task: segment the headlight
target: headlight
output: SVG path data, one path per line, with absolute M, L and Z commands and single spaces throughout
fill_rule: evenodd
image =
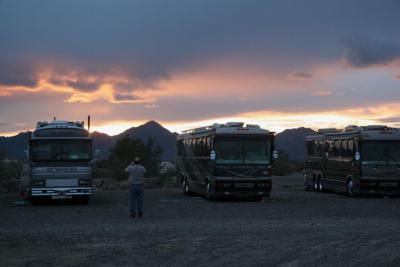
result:
M 79 180 L 79 185 L 89 185 L 89 180 Z

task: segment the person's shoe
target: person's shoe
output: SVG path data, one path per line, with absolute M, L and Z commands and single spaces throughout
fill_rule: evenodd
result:
M 140 218 L 144 217 L 143 216 L 142 213 L 139 213 L 138 216 Z
M 129 218 L 135 218 L 137 216 L 134 214 L 130 214 Z

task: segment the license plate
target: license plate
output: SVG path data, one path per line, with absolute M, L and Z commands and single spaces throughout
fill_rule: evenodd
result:
M 238 188 L 252 188 L 254 187 L 254 183 L 235 183 L 235 187 Z
M 381 182 L 378 184 L 382 187 L 397 187 L 398 185 L 398 183 L 396 182 Z
M 50 198 L 55 199 L 67 199 L 71 197 L 64 195 L 56 195 L 58 196 L 53 196 Z

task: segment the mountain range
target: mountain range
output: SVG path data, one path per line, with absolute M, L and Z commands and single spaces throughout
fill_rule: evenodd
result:
M 177 133 L 171 132 L 155 121 L 150 121 L 137 127 L 133 127 L 117 135 L 111 136 L 104 133 L 96 132 L 91 133 L 93 140 L 93 149 L 97 149 L 101 150 L 101 158 L 106 159 L 109 155 L 109 151 L 115 144 L 119 138 L 126 136 L 139 139 L 146 143 L 149 137 L 156 139 L 156 145 L 158 145 L 163 149 L 162 160 L 171 162 L 175 161 L 176 148 L 175 143 Z M 303 160 L 306 156 L 305 145 L 303 141 L 306 136 L 315 133 L 312 129 L 300 127 L 302 128 L 288 129 L 276 135 L 275 144 L 277 150 L 284 151 L 288 154 L 290 159 L 295 160 Z M 27 150 L 29 136 L 29 132 L 22 132 L 17 135 L 9 137 L 0 137 L 0 151 L 4 151 L 9 158 L 22 158 L 24 155 L 24 151 Z

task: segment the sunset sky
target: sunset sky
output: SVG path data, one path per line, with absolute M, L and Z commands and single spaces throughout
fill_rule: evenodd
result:
M 55 114 L 59 119 L 85 120 L 90 113 L 92 117 L 92 128 L 112 135 L 150 120 L 157 121 L 173 132 L 217 122 L 240 121 L 260 124 L 267 129 L 275 131 L 303 126 L 316 129 L 323 127 L 342 127 L 349 124 L 383 124 L 400 127 L 400 0 L 363 1 L 234 0 L 140 0 L 125 1 L 75 0 L 28 0 L 24 1 L 0 0 L 0 135 L 10 135 L 33 128 L 38 120 L 51 120 Z

